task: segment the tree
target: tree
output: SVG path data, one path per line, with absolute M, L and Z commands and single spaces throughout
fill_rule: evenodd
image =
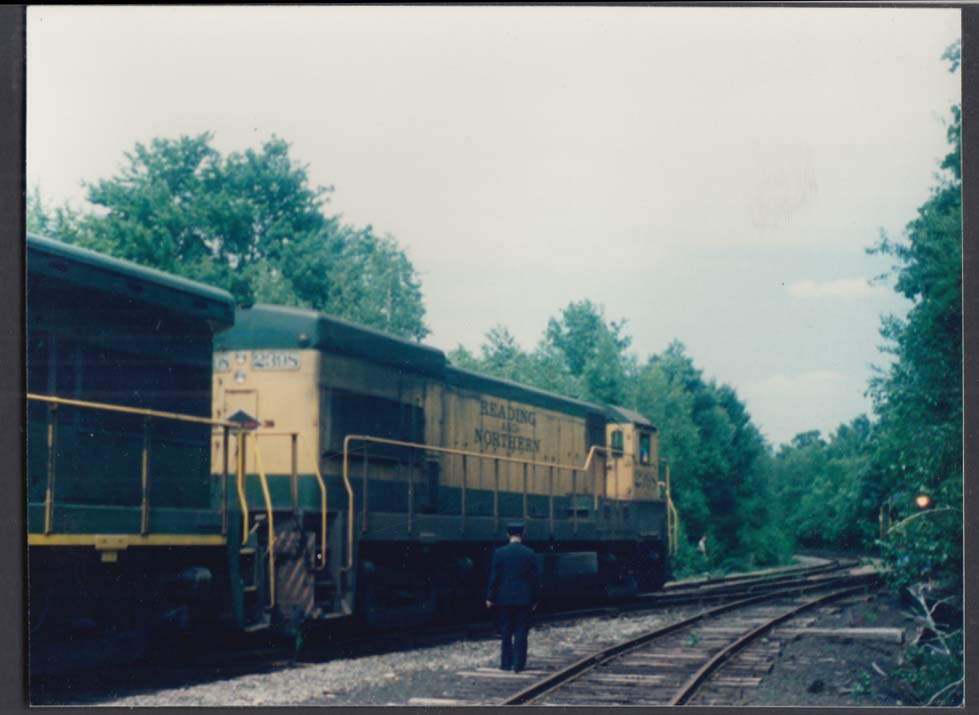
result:
M 418 274 L 393 237 L 376 237 L 371 227 L 359 230 L 342 225 L 338 217 L 323 214 L 332 187 L 310 187 L 306 167 L 292 161 L 288 143 L 274 136 L 257 149 L 222 156 L 211 144 L 211 133 L 174 139 L 156 138 L 149 145 L 137 144 L 116 176 L 86 185 L 89 201 L 98 211 L 84 215 L 57 214 L 50 218 L 37 200 L 33 222 L 43 234 L 230 290 L 239 304 L 247 306 L 257 301 L 302 306 L 324 311 L 418 340 L 427 335 Z
M 525 352 L 505 326 L 496 325 L 487 332 L 478 357 L 460 345 L 448 356 L 451 363 L 467 369 L 525 384 L 574 398 L 581 398 L 584 393 L 581 380 L 571 375 L 564 361 L 564 355 L 542 340 L 532 352 Z
M 621 404 L 625 398 L 625 388 L 630 366 L 626 353 L 632 339 L 623 333 L 625 321 L 606 321 L 603 307 L 586 300 L 571 303 L 562 310 L 560 317 L 549 319 L 542 348 L 546 355 L 561 356 L 570 376 L 580 380 L 581 398 L 612 404 Z
M 45 205 L 39 185 L 35 186 L 26 198 L 26 228 L 28 232 L 51 238 L 57 237 L 66 240 L 77 235 L 78 229 L 79 213 L 66 204 L 51 210 Z
M 852 549 L 858 548 L 876 525 L 876 503 L 864 498 L 863 492 L 869 479 L 869 457 L 872 447 L 872 428 L 868 417 L 861 415 L 849 423 L 840 425 L 826 442 L 817 431 L 801 433 L 780 449 L 773 461 L 774 478 L 773 482 L 780 521 L 788 526 L 791 540 L 809 547 Z
M 913 302 L 906 319 L 886 316 L 881 331 L 895 360 L 887 371 L 880 371 L 869 387 L 879 419 L 870 460 L 871 477 L 864 482 L 865 500 L 904 507 L 897 523 L 887 533 L 881 543 L 891 580 L 913 594 L 940 647 L 910 647 L 896 676 L 909 683 L 921 704 L 961 705 L 963 696 L 963 632 L 961 628 L 944 629 L 931 620 L 934 609 L 922 584 L 944 592 L 946 600 L 962 597 L 962 513 L 963 475 L 962 452 L 962 322 L 961 111 L 954 106 L 947 136 L 951 149 L 942 162 L 935 188 L 899 241 L 884 236 L 871 251 L 895 258 L 896 290 Z M 919 490 L 930 494 L 933 504 L 928 510 L 915 512 L 908 502 Z M 953 73 L 959 65 L 960 42 L 945 52 Z
M 886 317 L 881 331 L 895 360 L 888 371 L 879 373 L 872 382 L 870 390 L 880 422 L 873 461 L 879 487 L 874 495 L 882 501 L 894 493 L 924 490 L 941 499 L 943 507 L 959 508 L 962 491 L 962 441 L 961 168 L 961 116 L 956 107 L 947 136 L 953 148 L 941 164 L 944 173 L 928 201 L 919 208 L 917 217 L 908 224 L 904 242 L 883 237 L 873 251 L 896 258 L 897 290 L 914 303 L 906 319 Z M 948 547 L 934 550 L 934 558 L 918 566 L 920 573 L 902 572 L 902 577 L 909 581 L 926 574 L 961 579 L 961 517 L 956 525 L 942 524 L 930 531 L 925 519 L 920 526 L 923 553 L 930 553 L 933 538 Z
M 603 308 L 587 300 L 571 303 L 562 310 L 558 318 L 550 318 L 543 337 L 532 352 L 523 352 L 505 326 L 495 326 L 487 333 L 478 358 L 460 345 L 448 358 L 455 364 L 487 374 L 520 382 L 575 398 L 610 404 L 624 404 L 628 379 L 635 370 L 634 361 L 625 352 L 632 340 L 623 334 L 624 322 L 606 322 Z

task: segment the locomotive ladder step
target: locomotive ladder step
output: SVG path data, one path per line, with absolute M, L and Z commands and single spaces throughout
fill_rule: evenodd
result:
M 243 588 L 243 592 L 246 593 L 250 593 L 257 592 L 258 589 L 257 585 L 245 585 Z
M 256 549 L 251 547 L 244 547 L 240 549 L 240 555 L 252 555 L 256 553 Z
M 271 618 L 266 616 L 261 620 L 251 625 L 244 626 L 242 630 L 247 633 L 252 633 L 268 629 L 271 625 Z

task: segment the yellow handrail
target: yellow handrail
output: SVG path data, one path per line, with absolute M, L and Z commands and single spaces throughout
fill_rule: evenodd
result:
M 469 456 L 481 459 L 492 459 L 497 461 L 534 466 L 554 467 L 560 469 L 589 471 L 594 455 L 599 452 L 610 454 L 617 453 L 627 457 L 632 457 L 621 450 L 615 450 L 597 445 L 591 446 L 583 466 L 545 462 L 501 456 L 468 450 L 444 447 L 371 436 L 354 434 L 345 436 L 343 446 L 343 454 L 342 475 L 348 495 L 348 529 L 347 570 L 353 569 L 354 500 L 352 488 L 349 478 L 349 446 L 351 441 L 359 441 L 421 449 L 429 451 L 460 456 Z
M 241 426 L 237 425 L 238 448 L 237 450 L 238 456 L 236 480 L 237 491 L 243 516 L 243 523 L 242 546 L 247 545 L 249 526 L 249 510 L 247 502 L 247 493 L 244 487 L 245 469 L 245 451 L 242 442 L 246 433 Z M 321 499 L 323 524 L 322 531 L 322 541 L 324 552 L 326 547 L 326 493 L 325 486 L 317 464 L 316 469 L 316 475 L 322 494 Z M 292 436 L 298 434 L 294 432 L 256 432 L 247 433 L 254 437 L 256 444 L 259 436 Z
M 237 429 L 237 464 L 236 483 L 237 491 L 242 512 L 243 527 L 242 534 L 242 547 L 247 544 L 249 536 L 249 511 L 244 483 L 245 471 L 245 434 L 242 428 Z
M 314 463 L 315 475 L 321 491 L 321 508 L 322 512 L 321 525 L 321 564 L 316 570 L 320 571 L 326 567 L 327 549 L 327 493 L 326 486 L 321 473 L 318 458 Z
M 670 469 L 669 461 L 663 460 L 666 468 L 666 502 L 667 524 L 668 552 L 671 555 L 676 555 L 678 548 L 678 513 L 673 502 L 671 492 Z
M 55 409 L 60 405 L 142 416 L 188 423 L 237 428 L 240 436 L 242 427 L 238 423 L 192 415 L 84 400 L 57 397 L 28 392 L 26 396 L 27 400 L 49 404 Z M 148 457 L 144 434 L 144 443 L 141 454 L 141 467 L 140 471 L 142 496 L 141 503 L 140 532 L 145 535 L 148 531 L 149 504 L 147 496 L 148 480 Z M 45 496 L 45 515 L 44 534 L 50 534 L 52 530 L 53 500 L 52 476 L 50 473 Z M 50 453 L 54 452 L 55 423 L 48 423 L 48 448 Z M 245 539 L 247 537 L 247 508 L 243 495 L 240 475 L 239 477 L 239 496 L 243 505 Z M 226 510 L 227 506 L 224 502 L 221 510 Z
M 270 607 L 275 607 L 275 534 L 273 514 L 271 498 L 265 473 L 262 466 L 259 448 L 258 447 L 258 438 L 253 441 L 253 448 L 256 461 L 256 467 L 258 471 L 261 485 L 266 505 L 266 509 L 268 524 L 268 541 L 269 557 Z
M 33 400 L 52 404 L 82 407 L 122 413 L 139 415 L 192 423 L 205 424 L 217 426 L 239 427 L 238 423 L 177 413 L 161 411 L 73 399 L 61 398 L 33 393 L 27 393 L 28 400 Z
M 48 455 L 47 476 L 45 492 L 45 508 L 44 535 L 50 534 L 52 530 L 53 512 L 53 497 L 55 466 L 55 429 L 56 421 L 54 418 L 54 412 L 57 406 L 50 407 L 47 429 L 47 443 Z
M 143 535 L 147 534 L 149 529 L 149 496 L 148 492 L 149 476 L 149 462 L 148 421 L 144 419 L 143 424 L 143 442 L 141 452 L 141 518 L 140 533 Z
M 314 463 L 315 477 L 318 483 L 321 493 L 321 546 L 324 562 L 317 570 L 322 570 L 325 564 L 327 541 L 327 490 L 317 459 Z M 287 436 L 289 437 L 298 436 L 298 432 L 275 431 L 277 432 L 264 432 L 256 431 L 252 433 L 257 443 L 259 437 L 278 437 Z

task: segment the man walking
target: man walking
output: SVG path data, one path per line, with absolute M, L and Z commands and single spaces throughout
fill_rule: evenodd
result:
M 536 608 L 539 596 L 539 580 L 536 556 L 533 550 L 521 543 L 524 531 L 523 523 L 512 523 L 507 525 L 509 543 L 494 552 L 486 602 L 487 608 L 497 607 L 499 628 L 501 636 L 501 669 L 519 672 L 526 668 L 527 642 L 531 611 Z

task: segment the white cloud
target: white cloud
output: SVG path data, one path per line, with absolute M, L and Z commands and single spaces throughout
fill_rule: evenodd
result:
M 787 287 L 787 292 L 794 298 L 861 298 L 873 295 L 879 291 L 879 287 L 871 285 L 866 278 L 848 278 L 826 281 L 804 280 L 796 282 Z

